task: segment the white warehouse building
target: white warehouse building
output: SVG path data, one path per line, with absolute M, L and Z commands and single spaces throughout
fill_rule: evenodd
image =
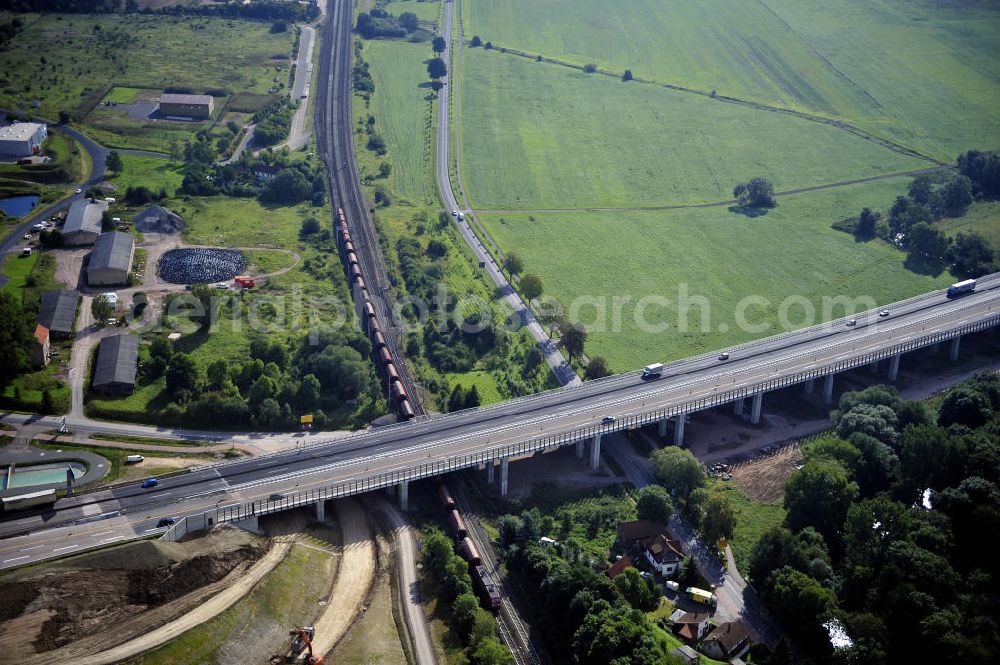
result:
M 109 205 L 107 201 L 85 198 L 76 200 L 70 206 L 62 231 L 65 244 L 73 246 L 93 244 L 101 233 L 102 227 L 102 218 Z
M 47 136 L 47 125 L 38 123 L 17 123 L 0 127 L 0 156 L 26 157 L 40 152 L 42 144 Z

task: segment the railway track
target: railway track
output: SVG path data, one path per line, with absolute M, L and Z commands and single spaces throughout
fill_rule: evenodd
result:
M 361 187 L 354 151 L 352 102 L 353 94 L 351 79 L 352 68 L 351 3 L 347 0 L 329 0 L 328 20 L 324 26 L 314 120 L 320 155 L 327 167 L 331 195 L 335 208 L 340 207 L 345 211 L 363 276 L 392 357 L 416 415 L 426 415 L 412 372 L 402 352 L 403 327 L 397 318 L 392 289 L 385 260 L 364 193 Z M 362 303 L 357 290 L 353 289 L 355 308 L 360 320 Z
M 477 547 L 483 564 L 502 588 L 501 605 L 496 615 L 498 628 L 502 642 L 510 649 L 516 665 L 548 665 L 548 660 L 544 658 L 533 642 L 527 625 L 521 619 L 518 611 L 510 599 L 511 586 L 503 575 L 492 544 L 480 524 L 476 515 L 469 510 L 469 505 L 462 482 L 455 483 L 455 499 L 460 513 L 465 521 L 469 537 Z

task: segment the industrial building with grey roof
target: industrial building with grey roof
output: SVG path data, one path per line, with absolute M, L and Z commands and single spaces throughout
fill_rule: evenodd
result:
M 92 199 L 81 199 L 71 203 L 62 231 L 65 245 L 84 245 L 94 243 L 101 232 L 103 214 L 107 209 L 109 205 L 107 201 Z
M 76 291 L 68 290 L 52 290 L 44 293 L 41 298 L 37 322 L 47 328 L 53 337 L 67 337 L 72 334 L 74 321 L 79 300 L 79 295 Z
M 115 231 L 100 234 L 95 242 L 86 270 L 88 284 L 92 286 L 126 284 L 127 282 L 135 247 L 134 238 L 126 233 Z
M 94 391 L 106 394 L 129 394 L 134 392 L 139 343 L 138 336 L 127 334 L 120 334 L 107 337 L 101 340 L 94 369 L 92 386 Z

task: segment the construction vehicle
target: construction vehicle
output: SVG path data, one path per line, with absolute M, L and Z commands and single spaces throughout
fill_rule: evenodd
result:
M 283 663 L 294 663 L 301 662 L 307 665 L 325 665 L 322 657 L 313 654 L 312 643 L 315 633 L 314 627 L 309 626 L 289 630 L 289 635 L 293 637 L 289 650 L 285 656 L 277 655 L 271 656 L 270 665 L 279 665 Z M 302 655 L 304 649 L 307 653 L 303 660 Z

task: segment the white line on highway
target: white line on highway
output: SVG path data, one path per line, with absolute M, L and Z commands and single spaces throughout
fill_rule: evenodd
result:
M 94 534 L 93 533 L 93 537 L 97 537 L 114 533 L 113 529 L 108 531 L 102 532 Z
M 77 548 L 80 545 L 75 544 L 60 548 L 53 549 L 53 553 L 57 553 L 59 552 Z
M 23 556 L 17 557 L 9 559 L 4 560 L 4 563 L 8 563 L 11 562 L 25 559 L 29 558 L 28 554 Z
M 155 528 L 151 528 L 144 531 L 143 530 L 143 534 L 148 534 L 154 532 L 159 531 L 159 528 L 157 527 Z
M 160 497 L 171 495 L 173 493 L 168 491 L 169 492 L 163 492 L 158 494 L 157 496 Z
M 116 537 L 110 538 L 99 541 L 101 545 L 102 544 L 106 544 L 112 542 L 118 541 L 123 539 L 122 535 Z
M 22 547 L 23 551 L 27 551 L 36 549 L 40 549 L 44 547 L 44 545 L 37 545 L 39 546 L 35 546 L 23 548 Z

